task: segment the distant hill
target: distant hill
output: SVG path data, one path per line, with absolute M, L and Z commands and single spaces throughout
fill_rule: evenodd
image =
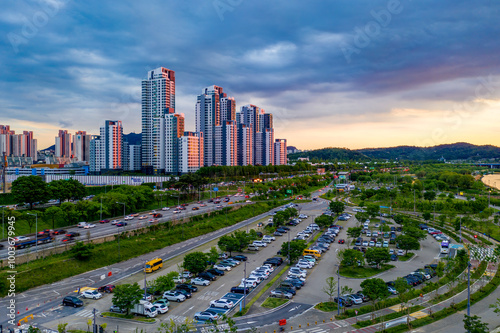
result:
M 449 160 L 476 160 L 496 158 L 500 158 L 500 147 L 489 145 L 485 145 L 479 146 L 461 142 L 462 143 L 447 144 L 430 147 L 402 146 L 383 148 L 367 148 L 355 150 L 351 150 L 344 148 L 326 148 L 304 152 L 291 154 L 288 155 L 291 160 L 295 160 L 301 157 L 307 157 L 311 160 L 316 159 L 324 161 L 334 161 L 332 160 L 344 161 L 348 160 L 355 161 L 384 160 L 415 160 L 419 161 L 430 160 L 438 160 L 442 158 Z
M 462 142 L 458 143 L 439 145 L 431 147 L 402 146 L 385 148 L 369 148 L 356 150 L 359 152 L 373 159 L 406 160 L 417 160 L 421 161 L 426 160 L 437 160 L 441 158 L 448 160 L 475 160 L 495 158 L 500 158 L 500 148 L 492 145 L 485 145 L 479 146 L 467 143 Z
M 315 159 L 322 161 L 331 161 L 335 160 L 342 161 L 368 161 L 371 159 L 362 153 L 344 148 L 337 148 L 329 147 L 331 148 L 326 148 L 304 152 L 289 154 L 288 157 L 292 160 L 296 160 L 302 157 L 308 157 L 310 160 Z
M 123 136 L 124 141 L 128 141 L 129 145 L 140 145 L 142 141 L 142 134 L 140 133 L 135 133 L 131 132 L 133 133 L 125 134 Z

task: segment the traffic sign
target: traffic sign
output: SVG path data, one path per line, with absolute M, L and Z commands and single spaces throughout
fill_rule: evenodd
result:
M 291 194 L 292 192 L 292 190 L 287 190 L 286 193 Z
M 219 190 L 216 186 L 214 189 L 213 187 L 213 191 L 216 192 Z

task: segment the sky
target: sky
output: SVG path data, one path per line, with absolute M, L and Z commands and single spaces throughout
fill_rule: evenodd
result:
M 331 0 L 296 1 L 292 0 L 151 0 L 147 1 L 5 0 L 0 11 L 0 125 L 10 125 L 17 133 L 32 129 L 40 150 L 52 145 L 59 129 L 97 134 L 105 120 L 122 120 L 125 133 L 141 131 L 141 82 L 149 70 L 164 66 L 176 72 L 176 112 L 186 116 L 186 130 L 193 131 L 196 98 L 206 86 L 217 85 L 237 100 L 237 108 L 251 103 L 274 115 L 275 138 L 286 138 L 288 143 L 300 149 L 315 149 L 325 147 L 345 147 L 351 149 L 405 145 L 428 146 L 458 142 L 499 145 L 498 126 L 500 118 L 500 12 L 499 1 L 425 0 L 359 0 L 355 1 Z

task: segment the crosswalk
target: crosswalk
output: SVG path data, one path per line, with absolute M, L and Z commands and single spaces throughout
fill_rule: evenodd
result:
M 216 299 L 220 292 L 214 291 L 208 291 L 204 293 L 199 297 L 197 298 L 200 300 L 211 300 Z
M 92 318 L 94 314 L 93 315 L 93 310 L 83 310 L 78 312 L 74 315 L 76 316 L 90 318 Z M 96 316 L 100 313 L 98 312 L 100 311 L 96 310 Z
M 343 320 L 338 320 L 340 321 L 337 321 L 310 328 L 296 329 L 293 330 L 294 333 L 323 333 L 330 332 L 333 330 L 349 326 L 349 325 L 350 324 Z
M 178 315 L 169 315 L 164 319 L 166 322 L 170 322 L 170 320 L 174 321 L 176 323 L 182 323 L 186 322 L 187 317 Z

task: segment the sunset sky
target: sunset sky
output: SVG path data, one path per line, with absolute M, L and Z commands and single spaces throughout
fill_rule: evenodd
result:
M 165 0 L 139 1 L 11 0 L 2 2 L 0 14 L 0 125 L 10 125 L 15 131 L 34 130 L 39 149 L 52 145 L 59 129 L 84 130 L 96 135 L 106 119 L 122 120 L 125 133 L 141 131 L 141 81 L 149 70 L 162 66 L 176 71 L 176 112 L 186 114 L 186 130 L 194 130 L 194 108 L 197 96 L 204 87 L 216 84 L 236 100 L 238 107 L 252 103 L 274 114 L 275 138 L 287 138 L 288 144 L 303 149 L 334 147 L 360 148 L 405 145 L 429 146 L 460 141 L 500 146 L 500 46 L 499 1 L 385 1 L 363 0 L 355 1 Z

